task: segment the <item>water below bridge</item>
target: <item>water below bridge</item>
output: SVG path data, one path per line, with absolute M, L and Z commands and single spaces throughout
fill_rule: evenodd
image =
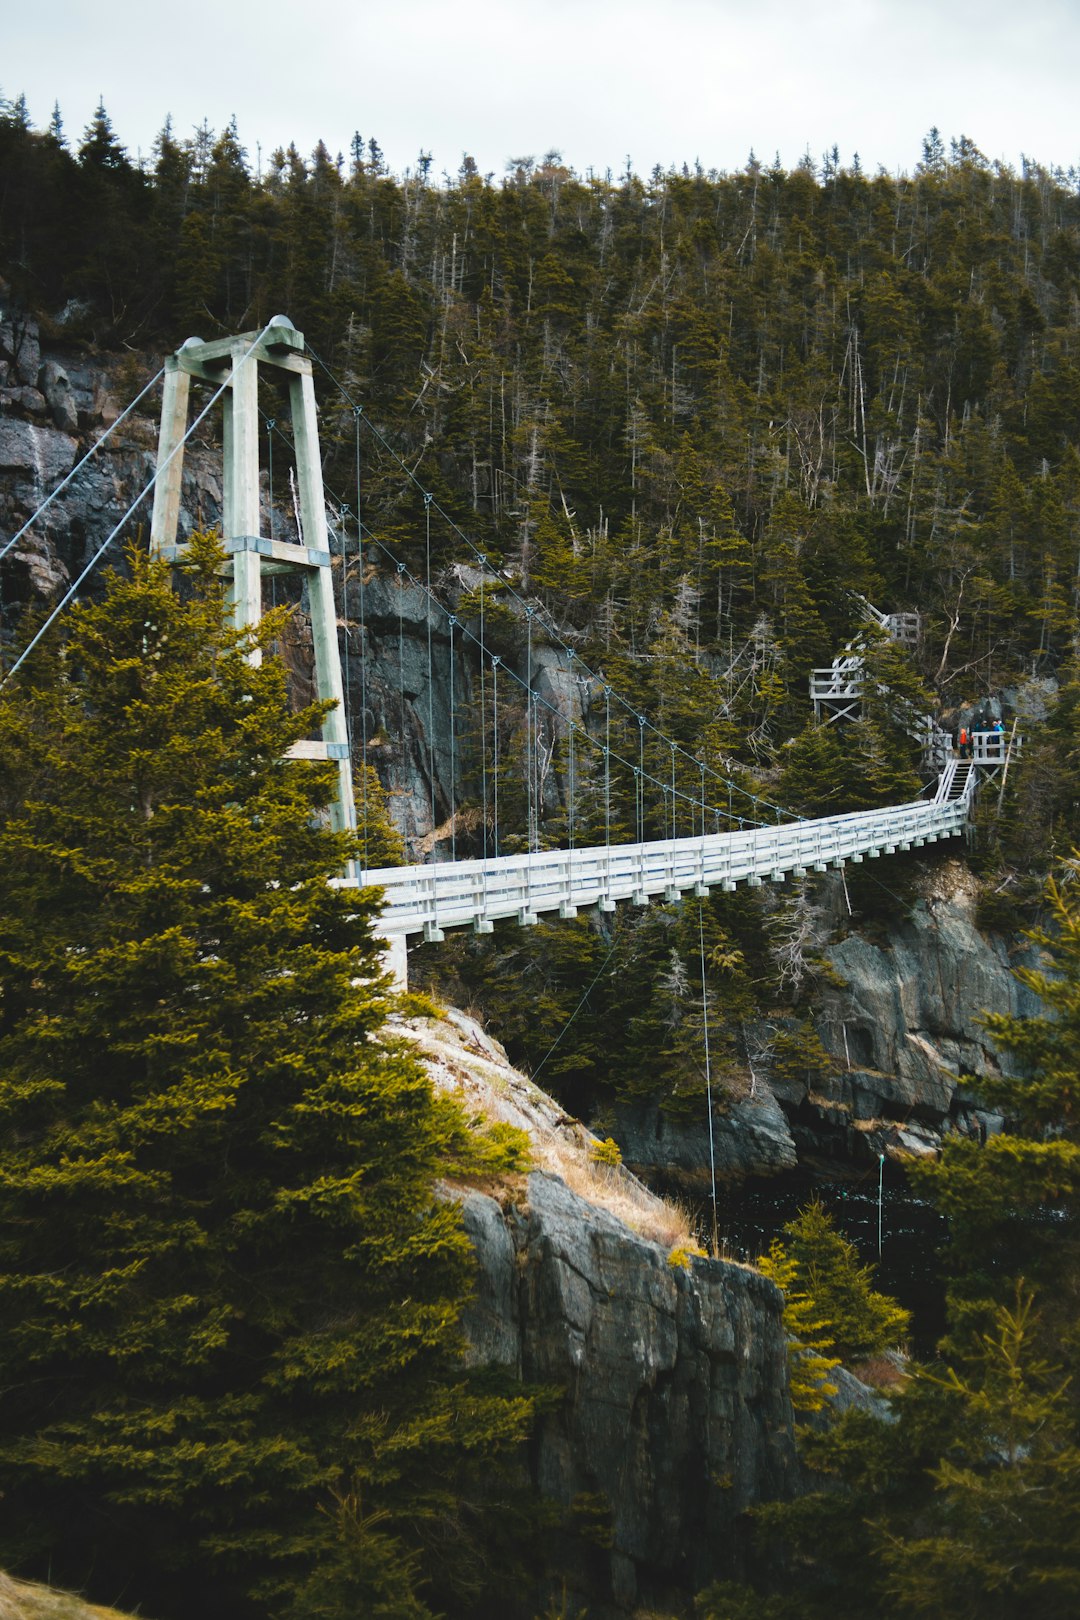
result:
M 882 1198 L 882 1252 L 878 1259 L 878 1180 L 876 1167 L 862 1175 L 830 1180 L 803 1168 L 771 1179 L 751 1179 L 738 1188 L 724 1189 L 719 1200 L 720 1234 L 723 1251 L 733 1258 L 750 1261 L 767 1250 L 774 1236 L 783 1238 L 783 1226 L 817 1195 L 841 1232 L 857 1245 L 862 1260 L 876 1265 L 875 1285 L 910 1310 L 913 1317 L 912 1349 L 917 1356 L 929 1357 L 945 1328 L 943 1271 L 941 1251 L 947 1240 L 947 1224 L 932 1204 L 917 1195 L 901 1167 L 886 1162 Z

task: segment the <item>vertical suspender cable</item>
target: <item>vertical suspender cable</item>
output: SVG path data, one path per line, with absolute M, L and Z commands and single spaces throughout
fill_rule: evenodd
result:
M 611 690 L 609 685 L 605 684 L 605 739 L 604 758 L 605 764 L 604 787 L 605 811 L 605 844 L 610 847 L 611 839 L 611 806 L 610 783 L 610 702 Z
M 671 788 L 672 821 L 671 830 L 671 837 L 673 841 L 678 837 L 676 820 L 677 810 L 677 799 L 676 794 L 677 790 L 676 777 L 676 744 L 673 740 L 670 745 L 671 751 L 671 765 L 672 769 Z
M 575 838 L 575 748 L 574 744 L 575 730 L 574 722 L 571 718 L 569 722 L 568 737 L 568 841 L 570 850 L 574 850 Z
M 527 607 L 527 672 L 526 695 L 526 761 L 528 850 L 530 854 L 534 846 L 533 822 L 534 814 L 533 783 L 533 741 L 532 732 L 534 717 L 532 682 L 532 609 Z
M 436 860 L 436 841 L 434 836 L 436 825 L 434 734 L 433 713 L 432 613 L 431 572 L 431 511 L 432 493 L 424 492 L 426 550 L 426 590 L 425 613 L 427 629 L 428 695 L 428 742 L 431 828 L 432 833 L 431 860 Z
M 492 656 L 493 694 L 493 840 L 495 858 L 499 859 L 499 819 L 498 802 L 499 780 L 499 743 L 498 720 L 498 667 L 501 661 L 500 656 Z
M 357 535 L 358 543 L 357 560 L 359 579 L 359 646 L 360 656 L 362 760 L 361 777 L 361 811 L 363 823 L 363 869 L 368 867 L 368 809 L 367 802 L 368 780 L 367 741 L 367 640 L 365 602 L 364 564 L 360 500 L 361 496 L 360 425 L 361 408 L 357 405 L 354 409 Z
M 533 774 L 534 778 L 533 799 L 533 820 L 534 834 L 532 846 L 534 850 L 539 850 L 540 824 L 542 817 L 542 788 L 541 745 L 539 711 L 539 691 L 531 693 L 531 699 L 533 718 L 532 724 L 533 746 Z
M 401 762 L 401 778 L 403 785 L 406 779 L 406 740 L 404 680 L 403 629 L 403 600 L 405 565 L 399 561 L 397 565 L 398 583 L 398 636 L 399 670 L 399 742 Z M 410 815 L 410 821 L 415 833 L 415 820 Z M 415 860 L 415 840 L 413 840 L 412 856 Z
M 353 741 L 353 729 L 351 705 L 350 654 L 350 630 L 348 576 L 347 524 L 350 509 L 347 504 L 341 504 L 338 519 L 342 550 L 342 608 L 344 624 L 344 652 L 342 672 L 343 697 L 347 737 L 351 761 Z
M 449 635 L 450 639 L 449 658 L 450 768 L 450 814 L 451 836 L 451 858 L 456 861 L 456 794 L 455 787 L 456 765 L 456 747 L 455 730 L 456 720 L 454 684 L 455 676 L 455 654 L 454 631 L 457 621 L 456 615 L 449 615 Z
M 711 1187 L 712 1217 L 712 1246 L 713 1258 L 718 1258 L 718 1218 L 713 1115 L 711 1089 L 711 1065 L 703 918 L 703 902 L 699 899 L 698 905 L 699 917 L 699 939 L 702 993 L 705 1066 Z
M 646 720 L 645 715 L 638 715 L 639 729 L 639 764 L 637 776 L 638 781 L 637 834 L 637 843 L 643 843 L 645 831 L 645 783 L 644 760 L 644 739 Z
M 487 561 L 486 555 L 481 554 L 480 605 L 480 670 L 481 760 L 482 812 L 482 849 L 485 862 L 488 854 L 488 797 L 486 747 L 485 626 L 484 572 Z
M 273 494 L 273 434 L 276 424 L 276 418 L 266 417 L 267 445 L 268 491 L 268 525 L 269 537 L 272 542 L 275 538 L 274 525 Z
M 266 420 L 267 440 L 268 494 L 268 520 L 269 538 L 272 543 L 275 537 L 274 524 L 273 459 L 273 434 L 276 424 L 276 419 L 269 416 Z M 276 609 L 276 575 L 271 574 L 271 605 Z

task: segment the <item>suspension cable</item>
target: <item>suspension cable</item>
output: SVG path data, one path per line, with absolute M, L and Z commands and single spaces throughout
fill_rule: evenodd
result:
M 610 762 L 611 758 L 610 739 L 610 707 L 611 687 L 605 683 L 604 691 L 605 701 L 605 728 L 604 769 L 605 827 L 605 845 L 611 847 L 611 821 Z
M 424 492 L 425 525 L 425 556 L 426 588 L 429 601 L 425 606 L 427 634 L 428 696 L 428 746 L 431 826 L 432 835 L 431 850 L 431 861 L 436 860 L 436 840 L 435 753 L 433 713 L 434 693 L 432 646 L 432 629 L 430 603 L 434 598 L 431 588 L 431 510 L 433 498 L 430 492 Z
M 579 1002 L 539 1064 L 531 1073 L 530 1077 L 534 1082 L 556 1049 L 576 1017 L 582 1009 L 606 968 L 617 947 L 618 941 L 614 934 L 610 947 L 599 969 Z
M 426 592 L 422 581 L 410 572 L 406 564 L 397 561 L 387 544 L 368 531 L 369 541 L 378 547 L 396 567 L 399 576 L 428 596 L 430 604 L 449 618 L 449 609 L 445 608 L 431 592 Z M 606 747 L 607 775 L 608 824 L 610 825 L 610 762 L 625 767 L 630 776 L 638 767 L 614 750 Z M 521 689 L 524 695 L 528 693 L 527 682 L 499 657 L 492 657 L 493 666 L 497 663 Z M 553 715 L 559 715 L 554 704 L 537 692 L 534 701 Z M 475 633 L 459 620 L 458 624 L 463 636 L 479 648 L 480 644 Z M 733 826 L 762 825 L 749 819 L 734 814 L 730 818 Z M 646 771 L 644 775 L 646 783 L 655 789 L 662 789 L 662 781 Z M 592 747 L 600 747 L 585 731 L 586 740 Z M 723 812 L 714 805 L 713 812 L 718 822 Z M 605 718 L 610 736 L 610 712 Z M 680 791 L 680 797 L 686 798 L 688 803 L 693 802 Z
M 163 366 L 110 426 L 106 428 L 75 465 L 22 526 L 0 549 L 1 561 L 44 512 L 98 451 L 109 437 L 135 409 L 141 401 L 157 384 L 166 373 Z
M 637 786 L 639 802 L 636 806 L 637 818 L 637 843 L 644 843 L 645 795 L 644 746 L 645 716 L 638 714 L 639 736 L 639 759 L 637 771 Z
M 363 419 L 369 430 L 409 480 L 422 494 L 426 504 L 433 504 L 448 526 L 479 560 L 483 555 L 471 538 L 435 500 L 432 492 L 426 490 L 414 471 L 404 461 L 367 415 Z M 308 352 L 345 401 L 356 408 L 356 402 L 319 355 L 308 345 Z M 736 782 L 735 789 L 756 804 L 760 804 L 782 816 L 795 817 L 795 812 L 774 804 Z M 493 567 L 492 572 L 508 589 L 512 597 L 524 608 L 527 604 L 503 570 Z M 545 623 L 544 629 L 564 652 L 570 652 L 569 645 L 553 626 Z M 634 705 L 615 690 L 614 697 L 631 713 L 637 714 Z M 646 718 L 646 725 L 661 740 L 670 741 L 662 731 Z M 728 779 L 708 766 L 709 775 L 725 783 Z M 687 759 L 697 761 L 681 744 L 675 744 Z
M 361 702 L 361 735 L 362 765 L 361 782 L 363 829 L 363 863 L 365 870 L 368 865 L 368 801 L 367 684 L 367 638 L 363 542 L 363 528 L 361 520 L 361 473 L 359 425 L 360 407 L 354 407 L 354 418 L 357 542 L 357 563 L 359 579 L 359 643 Z M 343 590 L 347 577 L 347 562 L 343 562 Z
M 353 750 L 353 728 L 352 719 L 350 661 L 350 634 L 347 537 L 347 521 L 350 511 L 348 504 L 343 503 L 338 511 L 341 531 L 343 642 L 344 650 L 342 678 L 345 723 L 350 756 Z
M 451 859 L 456 861 L 456 802 L 455 781 L 456 777 L 455 704 L 455 653 L 454 630 L 458 622 L 456 615 L 450 614 L 449 619 L 449 692 L 450 733 L 450 780 L 449 785 L 450 799 Z
M 714 1259 L 719 1257 L 717 1194 L 711 1079 L 710 1039 L 703 916 L 703 902 L 699 897 L 698 904 L 699 935 L 702 999 L 705 1068 L 712 1211 L 712 1246 Z
M 369 542 L 376 545 L 396 568 L 401 583 L 405 578 L 426 597 L 429 604 L 448 617 L 450 611 L 438 600 L 433 591 L 411 573 L 406 564 L 398 560 L 385 542 L 369 529 L 368 534 Z M 708 769 L 709 775 L 724 784 L 728 791 L 728 808 L 727 818 L 730 825 L 741 829 L 746 826 L 761 825 L 765 823 L 755 822 L 752 818 L 735 815 L 731 809 L 731 795 L 733 790 L 741 792 L 756 804 L 772 808 L 767 801 L 758 798 L 729 778 L 723 777 L 705 765 L 703 760 L 693 756 L 693 762 L 702 774 Z M 610 810 L 611 790 L 610 765 L 612 760 L 627 768 L 628 772 L 633 772 L 631 763 L 610 749 L 609 744 L 605 749 L 605 817 L 607 842 L 610 843 Z M 610 702 L 612 695 L 640 721 L 642 717 L 605 681 L 605 736 L 610 739 L 611 718 L 610 713 Z M 403 727 L 404 723 L 403 659 L 402 642 L 401 603 L 399 598 L 399 698 Z M 462 633 L 483 652 L 487 651 L 483 642 L 465 625 L 459 622 Z M 527 690 L 526 683 L 510 666 L 504 665 L 510 676 L 523 690 Z M 558 718 L 558 712 L 550 702 L 537 693 L 536 700 Z M 579 657 L 575 650 L 559 642 L 570 662 Z M 530 604 L 525 604 L 527 623 L 535 619 L 535 608 Z M 661 786 L 660 782 L 649 773 L 645 773 L 646 781 L 655 788 Z M 582 728 L 587 743 L 591 746 L 598 746 L 589 734 L 587 728 Z M 599 680 L 586 666 L 582 665 L 586 679 Z M 721 811 L 716 807 L 712 807 L 718 830 Z M 501 657 L 492 657 L 493 670 L 497 664 L 503 664 Z M 496 782 L 494 813 L 497 823 L 497 786 Z M 334 492 L 327 487 L 327 496 L 332 500 L 337 498 Z M 432 496 L 431 503 L 438 512 L 442 510 Z M 679 797 L 686 798 L 688 804 L 694 803 L 689 797 L 680 792 Z M 456 528 L 452 519 L 447 518 L 451 526 Z M 685 753 L 680 746 L 676 744 L 679 752 Z M 644 717 L 646 726 L 650 726 L 648 719 Z
M 265 421 L 267 440 L 267 465 L 268 517 L 269 537 L 272 543 L 275 537 L 273 481 L 273 435 L 276 424 L 275 418 L 266 415 Z M 276 573 L 270 575 L 271 591 L 271 606 L 276 609 Z
M 499 781 L 499 741 L 498 718 L 498 669 L 502 659 L 496 655 L 491 658 L 493 681 L 493 798 L 494 802 L 493 817 L 493 835 L 495 860 L 499 858 L 499 816 L 498 803 Z
M 269 329 L 269 323 L 256 336 L 230 374 L 218 387 L 162 463 L 156 467 L 152 476 L 132 502 L 57 605 L 44 621 L 0 683 L 0 691 L 11 681 L 23 663 L 71 601 L 135 511 L 212 408 L 230 386 L 235 375 L 249 359 Z
M 484 574 L 482 569 L 480 584 L 480 656 L 479 660 L 480 680 L 481 746 L 480 750 L 482 797 L 482 839 L 483 857 L 486 863 L 488 851 L 488 800 L 486 730 L 486 695 L 484 601 Z
M 575 753 L 574 740 L 576 727 L 574 722 L 571 718 L 568 723 L 568 839 L 570 851 L 574 850 L 575 844 Z
M 398 685 L 399 707 L 398 713 L 399 743 L 402 771 L 402 781 L 406 779 L 406 738 L 404 678 L 403 625 L 403 600 L 406 569 L 405 564 L 398 562 L 397 567 L 398 584 L 397 601 L 398 631 Z M 415 837 L 412 852 L 415 859 Z
M 533 702 L 532 673 L 532 614 L 530 610 L 527 614 L 527 664 L 525 717 L 526 721 L 526 775 L 527 797 L 527 828 L 528 848 L 531 853 L 534 845 L 533 755 L 533 741 L 532 736 L 535 713 Z

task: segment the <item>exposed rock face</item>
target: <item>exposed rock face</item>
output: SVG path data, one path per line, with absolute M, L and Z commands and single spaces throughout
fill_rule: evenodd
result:
M 454 1091 L 471 1111 L 527 1131 L 536 1168 L 520 1190 L 500 1201 L 476 1191 L 464 1196 L 463 1215 L 478 1258 L 477 1294 L 464 1319 L 474 1364 L 500 1366 L 517 1378 L 558 1391 L 561 1399 L 541 1419 L 525 1463 L 534 1488 L 561 1511 L 547 1562 L 561 1577 L 558 1591 L 522 1594 L 521 1620 L 562 1601 L 561 1578 L 567 1579 L 568 1614 L 587 1604 L 591 1620 L 614 1620 L 653 1600 L 666 1605 L 737 1568 L 744 1547 L 740 1514 L 753 1502 L 797 1489 L 781 1296 L 768 1280 L 744 1267 L 685 1255 L 691 1240 L 682 1214 L 621 1170 L 595 1163 L 596 1137 L 508 1063 L 504 1050 L 467 1015 L 451 1010 L 440 1020 L 412 1019 L 399 1026 L 418 1050 L 437 1086 Z
M 754 1175 L 772 1175 L 796 1168 L 799 1159 L 788 1117 L 765 1077 L 755 1075 L 748 1095 L 732 1101 L 714 1100 L 712 1151 L 718 1178 L 728 1183 Z M 616 1134 L 627 1162 L 643 1172 L 662 1172 L 665 1182 L 699 1192 L 709 1185 L 711 1174 L 709 1134 L 701 1121 L 690 1124 L 670 1119 L 656 1103 L 614 1109 Z
M 902 921 L 890 924 L 888 934 L 851 931 L 823 952 L 839 982 L 822 982 L 805 1006 L 748 1022 L 741 1031 L 746 1046 L 759 1054 L 749 1069 L 747 1094 L 714 1111 L 714 1149 L 718 1177 L 725 1182 L 782 1174 L 801 1162 L 842 1174 L 845 1168 L 863 1169 L 883 1152 L 890 1156 L 937 1153 L 947 1133 L 984 1137 L 1002 1128 L 1002 1118 L 980 1107 L 963 1079 L 1012 1071 L 1009 1056 L 999 1053 L 979 1022 L 985 1009 L 1032 1017 L 1042 1009 L 1037 997 L 1013 976 L 1016 965 L 1036 965 L 1037 953 L 1023 942 L 979 931 L 976 921 L 977 883 L 964 863 L 952 858 L 924 868 L 923 893 Z M 708 1134 L 701 1126 L 673 1123 L 654 1105 L 625 1106 L 617 1115 L 617 1135 L 627 1161 L 640 1172 L 700 1193 L 709 1180 Z M 807 1016 L 831 1061 L 828 1073 L 802 1077 L 778 1072 L 774 1052 L 777 1034 L 796 1035 Z M 831 878 L 817 899 L 840 920 Z
M 77 447 L 75 440 L 65 433 L 16 418 L 0 419 L 0 471 L 9 476 L 13 474 L 35 481 L 42 498 L 74 465 Z
M 535 713 L 541 769 L 540 820 L 558 813 L 563 788 L 552 760 L 552 708 L 564 719 L 582 723 L 588 711 L 591 684 L 569 669 L 562 654 L 536 640 L 530 670 L 520 653 L 504 648 L 498 675 L 486 661 L 482 693 L 475 639 L 479 634 L 479 619 L 469 618 L 454 628 L 453 678 L 451 683 L 451 629 L 447 613 L 432 604 L 425 590 L 382 561 L 365 579 L 366 664 L 354 657 L 344 672 L 354 718 L 366 711 L 369 757 L 387 788 L 390 812 L 410 851 L 419 859 L 429 853 L 436 838 L 441 856 L 448 856 L 455 835 L 459 851 L 479 852 L 480 839 L 455 802 L 451 735 L 455 738 L 458 764 L 476 746 L 483 726 L 490 756 L 497 679 L 500 747 L 503 760 L 523 754 L 526 686 L 540 699 Z M 440 582 L 439 598 L 453 600 L 480 586 L 481 569 L 456 564 L 452 576 Z M 359 588 L 350 585 L 350 612 L 359 614 Z
M 564 1391 L 557 1410 L 543 1417 L 530 1453 L 530 1471 L 539 1492 L 568 1511 L 553 1565 L 559 1569 L 574 1603 L 587 1603 L 594 1618 L 630 1614 L 639 1604 L 693 1591 L 739 1566 L 739 1516 L 752 1502 L 793 1491 L 796 1475 L 779 1293 L 759 1274 L 727 1263 L 695 1260 L 689 1270 L 670 1264 L 664 1251 L 638 1237 L 613 1216 L 580 1198 L 553 1175 L 531 1174 L 526 1207 L 503 1210 L 493 1199 L 474 1193 L 464 1203 L 464 1218 L 479 1260 L 479 1291 L 466 1323 L 476 1362 L 501 1364 L 525 1380 Z
M 33 319 L 0 307 L 0 544 L 10 538 L 38 509 L 91 445 L 119 418 L 118 396 L 130 400 L 152 373 L 133 364 L 131 377 L 115 377 L 116 364 L 72 352 L 43 354 L 38 327 Z M 68 585 L 108 538 L 153 473 L 156 461 L 156 396 L 150 394 L 143 414 L 128 418 L 43 512 L 0 564 L 0 599 L 6 612 L 54 596 Z M 186 454 L 182 493 L 181 532 L 187 535 L 196 524 L 211 525 L 219 519 L 221 494 L 214 458 L 198 445 Z M 149 498 L 133 511 L 117 542 L 149 525 Z M 100 587 L 96 571 L 83 587 L 89 595 Z
M 901 923 L 891 926 L 887 940 L 875 941 L 855 932 L 829 948 L 827 955 L 844 987 L 824 986 L 814 1013 L 818 1035 L 838 1066 L 814 1098 L 808 1087 L 787 1086 L 783 1102 L 813 1133 L 812 1112 L 817 1107 L 847 1115 L 849 1130 L 871 1151 L 934 1152 L 948 1130 L 981 1136 L 1001 1128 L 1001 1118 L 978 1108 L 963 1084 L 963 1078 L 1012 1071 L 1010 1058 L 997 1050 L 979 1022 L 986 1009 L 1030 1017 L 1042 1010 L 1038 998 L 1013 976 L 1014 966 L 1036 963 L 1035 949 L 978 930 L 975 914 L 977 886 L 964 864 L 952 859 L 928 870 L 924 893 Z

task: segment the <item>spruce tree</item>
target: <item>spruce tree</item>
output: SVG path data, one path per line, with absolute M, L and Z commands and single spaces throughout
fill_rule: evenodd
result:
M 464 1459 L 489 1456 L 522 1432 L 530 1403 L 475 1391 L 459 1360 L 458 1314 L 469 1283 L 470 1253 L 454 1206 L 434 1196 L 439 1171 L 476 1156 L 462 1115 L 383 1028 L 390 1004 L 372 932 L 379 895 L 335 887 L 352 842 L 327 826 L 331 771 L 284 758 L 319 716 L 318 706 L 292 714 L 280 663 L 248 661 L 249 639 L 226 622 L 214 545 L 198 541 L 196 578 L 182 601 L 162 564 L 131 554 L 130 576 L 112 575 L 102 604 L 76 609 L 67 645 L 40 650 L 0 700 L 0 1483 L 6 1501 L 0 1562 L 169 1616 L 199 1611 L 212 1616 L 428 1615 L 428 1601 L 473 1612 Z M 490 1161 L 512 1163 L 517 1150 L 487 1143 Z M 274 619 L 250 636 L 268 647 Z

